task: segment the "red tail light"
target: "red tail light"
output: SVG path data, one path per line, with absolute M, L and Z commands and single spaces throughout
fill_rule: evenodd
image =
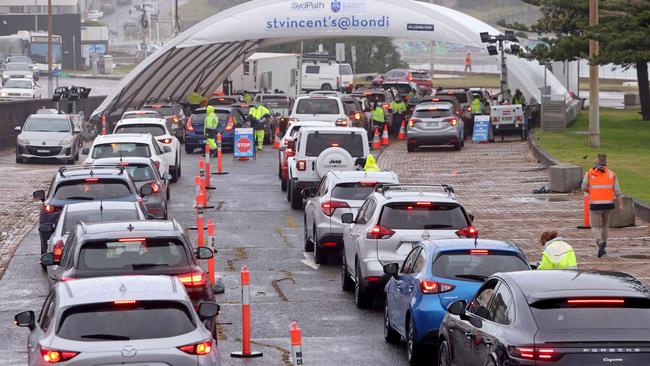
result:
M 186 121 L 185 128 L 188 131 L 194 131 L 194 126 L 193 128 L 191 117 Z
M 470 251 L 469 249 L 469 254 L 472 255 L 489 255 L 489 250 L 485 249 L 471 249 Z
M 158 141 L 163 143 L 165 144 L 169 144 L 173 141 L 172 140 L 171 138 L 166 138 L 162 139 L 158 140 Z
M 54 245 L 53 248 L 53 252 L 54 260 L 55 262 L 59 262 L 61 258 L 64 243 L 62 240 L 58 240 Z
M 563 354 L 557 350 L 552 348 L 544 348 L 532 347 L 528 346 L 520 347 L 510 346 L 512 347 L 508 347 L 508 353 L 514 358 L 525 359 L 529 360 L 552 361 L 556 361 L 562 358 Z
M 172 119 L 173 123 L 178 124 L 180 122 L 180 118 L 177 116 L 173 116 Z
M 197 343 L 178 347 L 178 349 L 186 353 L 196 355 L 205 355 L 210 353 L 212 349 L 212 340 L 210 339 Z
M 437 294 L 447 292 L 452 290 L 456 287 L 453 285 L 442 283 L 436 281 L 420 279 L 420 288 L 423 294 Z
M 225 131 L 231 131 L 234 127 L 233 117 L 231 116 L 229 116 L 227 124 L 225 128 Z
M 467 227 L 456 231 L 456 233 L 459 237 L 472 238 L 477 238 L 478 236 L 478 230 L 471 225 Z
M 354 114 L 354 119 L 359 120 L 362 118 L 362 114 L 358 112 Z
M 112 302 L 115 304 L 113 305 L 133 305 L 137 303 L 137 301 L 135 300 L 116 300 Z
M 411 73 L 409 73 L 408 76 L 408 80 L 411 81 L 413 80 L 413 77 Z
M 150 185 L 153 193 L 159 193 L 161 191 L 161 187 L 158 183 L 154 182 L 153 181 Z
M 41 355 L 43 359 L 46 363 L 56 363 L 63 362 L 69 360 L 73 358 L 79 354 L 78 352 L 63 351 L 44 348 L 41 348 Z
M 389 109 L 390 107 L 390 105 L 388 103 L 384 103 L 383 105 L 383 109 Z
M 186 287 L 190 288 L 203 287 L 206 283 L 206 276 L 204 272 L 194 272 L 177 276 L 180 282 Z
M 285 151 L 287 157 L 291 157 L 295 155 L 294 151 L 292 150 L 294 149 L 289 148 L 288 147 Z
M 91 183 L 98 182 L 99 180 L 99 178 L 86 178 L 85 181 L 87 183 Z
M 139 242 L 137 243 L 145 242 L 146 240 L 146 238 L 122 238 L 118 239 L 118 242 Z
M 408 123 L 411 128 L 415 126 L 415 124 L 419 123 L 422 121 L 418 119 L 410 119 Z
M 349 206 L 346 202 L 338 201 L 326 201 L 321 204 L 321 205 L 323 213 L 327 216 L 332 216 L 334 212 L 337 208 L 349 208 Z
M 623 305 L 626 301 L 623 299 L 615 299 L 593 298 L 588 299 L 568 299 L 566 304 L 575 305 L 595 306 L 602 305 Z
M 387 239 L 391 237 L 395 232 L 394 231 L 387 228 L 385 228 L 379 225 L 374 225 L 367 233 L 366 238 L 369 239 Z
M 56 206 L 48 204 L 46 204 L 44 205 L 44 209 L 47 213 L 51 213 L 56 212 L 61 210 L 63 208 L 60 206 Z
M 455 118 L 448 118 L 443 121 L 448 123 L 452 126 L 456 126 L 458 124 L 458 120 Z
M 347 118 L 339 118 L 335 123 L 336 126 L 346 127 L 351 125 L 351 121 Z
M 306 169 L 307 162 L 304 160 L 299 160 L 297 163 L 297 169 L 301 171 L 305 171 Z

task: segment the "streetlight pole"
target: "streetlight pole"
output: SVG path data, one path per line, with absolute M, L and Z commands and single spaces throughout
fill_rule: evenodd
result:
M 596 148 L 600 147 L 599 105 L 599 66 L 592 63 L 594 57 L 598 55 L 599 51 L 599 42 L 595 40 L 589 40 L 589 52 L 590 60 L 589 85 L 590 89 L 589 102 L 589 139 L 591 148 Z M 589 25 L 592 27 L 598 25 L 598 0 L 589 0 Z
M 53 90 L 52 67 L 52 0 L 48 0 L 48 98 L 51 98 L 53 94 Z
M 34 3 L 35 4 L 34 15 L 35 28 L 34 31 L 37 32 L 38 30 L 38 0 L 35 0 Z

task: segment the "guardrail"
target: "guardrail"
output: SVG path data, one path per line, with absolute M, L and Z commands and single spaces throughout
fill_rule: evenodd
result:
M 22 126 L 28 116 L 41 108 L 56 108 L 57 103 L 47 99 L 32 99 L 30 100 L 18 101 L 0 102 L 0 148 L 6 148 L 15 146 L 17 133 L 14 129 L 17 126 Z M 76 106 L 77 111 L 83 111 L 86 118 L 98 107 L 106 96 L 92 96 L 85 99 L 81 99 L 77 101 Z M 59 103 L 62 110 L 67 110 L 67 101 L 63 101 Z

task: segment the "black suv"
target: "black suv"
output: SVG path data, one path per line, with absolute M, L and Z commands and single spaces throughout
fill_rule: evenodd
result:
M 70 166 L 60 168 L 53 178 L 47 193 L 43 190 L 33 191 L 33 197 L 43 202 L 39 217 L 39 230 L 41 245 L 41 255 L 47 251 L 47 242 L 53 231 L 54 226 L 57 222 L 62 209 L 66 204 L 84 202 L 97 200 L 138 202 L 141 206 L 142 210 L 146 213 L 144 202 L 141 197 L 152 193 L 152 186 L 144 186 L 138 191 L 131 177 L 123 167 L 107 166 Z
M 172 134 L 178 138 L 180 142 L 184 142 L 184 128 L 187 118 L 182 106 L 178 102 L 164 101 L 150 100 L 142 106 L 141 110 L 154 110 L 160 113 L 166 121 L 167 127 L 171 134 Z
M 183 283 L 190 298 L 196 307 L 203 300 L 215 300 L 206 272 L 200 267 L 198 260 L 213 258 L 213 251 L 205 246 L 194 249 L 192 244 L 177 221 L 118 221 L 90 224 L 79 223 L 70 233 L 63 247 L 60 262 L 55 261 L 53 253 L 45 253 L 41 258 L 42 265 L 58 265 L 49 276 L 53 282 L 84 278 L 129 275 L 166 275 L 175 276 Z

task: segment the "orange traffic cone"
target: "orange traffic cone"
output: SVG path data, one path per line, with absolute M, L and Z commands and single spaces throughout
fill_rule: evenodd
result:
M 381 144 L 379 136 L 379 131 L 377 126 L 375 129 L 375 130 L 372 147 L 374 151 L 375 150 L 380 150 L 381 148 Z
M 279 149 L 280 147 L 280 131 L 279 127 L 276 127 L 275 132 L 275 138 L 273 146 L 273 149 Z
M 397 137 L 398 140 L 406 140 L 406 130 L 405 132 L 406 126 L 406 122 L 407 121 L 403 120 Z
M 384 123 L 384 127 L 382 135 L 381 144 L 386 146 L 390 144 L 389 140 L 388 131 L 388 125 Z

